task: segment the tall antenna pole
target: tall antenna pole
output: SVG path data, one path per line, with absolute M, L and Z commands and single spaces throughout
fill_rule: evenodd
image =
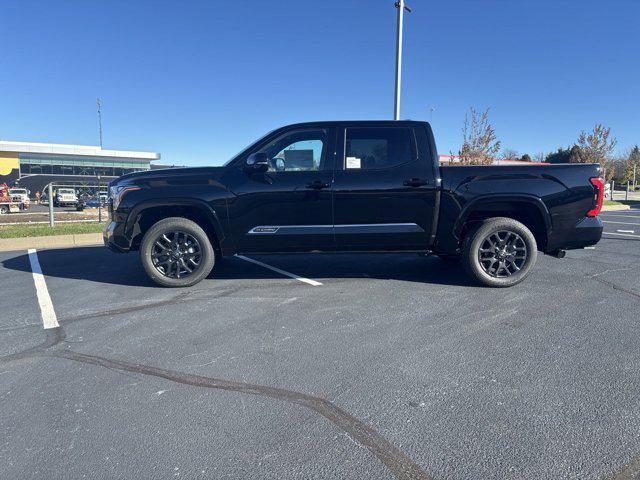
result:
M 103 145 L 103 138 L 102 123 L 101 102 L 100 98 L 97 98 L 97 108 L 99 124 L 99 143 L 101 149 Z
M 397 15 L 397 26 L 396 49 L 396 67 L 395 86 L 394 109 L 394 120 L 400 120 L 400 107 L 401 85 L 402 50 L 403 26 L 403 22 L 404 10 L 410 13 L 411 12 L 411 8 L 407 6 L 403 0 L 399 0 L 395 2 L 395 6 L 398 10 Z

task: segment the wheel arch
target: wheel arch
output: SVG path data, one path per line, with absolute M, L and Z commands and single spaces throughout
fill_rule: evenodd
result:
M 463 209 L 454 226 L 453 233 L 460 243 L 469 231 L 481 221 L 494 217 L 507 217 L 519 221 L 532 231 L 540 250 L 545 250 L 552 228 L 551 216 L 546 206 L 539 197 L 531 195 L 510 195 L 492 194 L 479 197 L 469 202 Z
M 158 221 L 170 217 L 180 217 L 192 220 L 205 230 L 215 250 L 219 252 L 221 243 L 225 238 L 221 220 L 219 214 L 208 204 L 202 200 L 186 198 L 166 198 L 159 201 L 153 201 L 143 202 L 134 206 L 128 215 L 125 230 L 126 236 L 131 239 L 131 249 L 137 249 L 144 235 L 149 228 Z

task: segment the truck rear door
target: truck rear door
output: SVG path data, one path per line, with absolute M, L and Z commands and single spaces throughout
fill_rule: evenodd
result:
M 433 161 L 428 151 L 425 131 L 408 122 L 391 122 L 385 123 L 348 125 L 340 129 L 334 177 L 333 192 L 334 229 L 337 250 L 424 250 L 430 246 L 437 200 L 437 186 L 434 177 Z

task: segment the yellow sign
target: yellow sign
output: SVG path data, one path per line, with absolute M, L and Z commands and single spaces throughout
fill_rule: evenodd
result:
M 0 152 L 0 175 L 9 175 L 15 169 L 19 169 L 19 158 L 17 152 Z

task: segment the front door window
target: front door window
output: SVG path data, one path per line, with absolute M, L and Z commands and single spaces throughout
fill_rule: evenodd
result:
M 275 139 L 260 149 L 259 152 L 267 153 L 270 159 L 269 164 L 269 172 L 301 172 L 318 171 L 324 168 L 327 132 L 325 129 L 306 129 L 293 132 L 289 132 Z

